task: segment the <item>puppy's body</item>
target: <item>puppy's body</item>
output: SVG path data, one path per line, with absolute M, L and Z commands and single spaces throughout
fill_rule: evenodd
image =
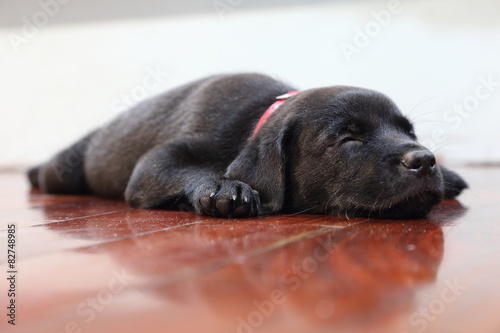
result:
M 30 171 L 31 182 L 47 193 L 93 193 L 103 196 L 126 199 L 132 207 L 147 208 L 165 207 L 169 208 L 190 207 L 200 213 L 225 217 L 275 213 L 281 211 L 306 211 L 320 213 L 391 217 L 422 217 L 444 197 L 455 197 L 466 185 L 457 175 L 436 165 L 432 154 L 417 143 L 411 125 L 388 98 L 370 90 L 348 87 L 323 88 L 307 90 L 289 98 L 264 124 L 255 136 L 251 136 L 259 119 L 278 96 L 296 89 L 266 76 L 255 74 L 209 76 L 143 102 L 102 128 L 93 132 L 45 164 Z M 448 185 L 444 187 L 443 174 Z
M 228 164 L 234 159 L 250 135 L 255 123 L 270 104 L 274 102 L 277 95 L 287 92 L 290 88 L 266 77 L 255 75 L 243 77 L 237 76 L 219 76 L 211 77 L 186 85 L 141 103 L 100 130 L 96 135 L 101 135 L 103 139 L 97 139 L 97 144 L 91 144 L 85 157 L 85 173 L 89 187 L 93 193 L 113 197 L 123 197 L 131 174 L 139 159 L 147 157 L 146 153 L 153 154 L 154 149 L 163 151 L 160 155 L 152 157 L 151 163 L 169 163 L 178 158 L 178 163 L 187 158 L 193 166 L 202 164 L 208 169 L 216 169 L 218 173 L 223 173 Z M 174 166 L 168 181 L 171 184 L 182 170 Z M 162 170 L 168 174 L 170 170 Z M 145 206 L 153 205 L 148 202 Z M 168 161 L 162 160 L 168 157 Z

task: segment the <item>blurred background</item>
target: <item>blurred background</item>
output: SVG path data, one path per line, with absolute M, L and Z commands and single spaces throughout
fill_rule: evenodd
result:
M 496 0 L 372 0 L 346 1 L 296 0 L 292 1 L 236 0 L 98 0 L 0 0 L 0 170 L 21 168 L 44 160 L 84 134 L 140 100 L 181 84 L 210 74 L 247 71 L 264 73 L 285 81 L 300 89 L 336 85 L 355 85 L 380 91 L 391 97 L 414 122 L 421 141 L 438 155 L 442 162 L 450 164 L 500 164 L 500 111 L 500 2 Z

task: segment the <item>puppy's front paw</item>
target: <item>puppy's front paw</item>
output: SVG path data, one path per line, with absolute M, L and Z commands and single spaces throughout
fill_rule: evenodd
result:
M 193 196 L 193 206 L 198 213 L 217 217 L 245 217 L 257 215 L 260 208 L 260 201 L 258 192 L 254 190 L 248 185 L 242 182 L 231 180 L 218 180 L 216 181 L 210 181 L 203 184 L 197 188 Z

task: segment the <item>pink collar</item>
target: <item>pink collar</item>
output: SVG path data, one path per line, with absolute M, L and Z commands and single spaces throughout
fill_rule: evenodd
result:
M 276 97 L 277 101 L 272 104 L 264 113 L 261 117 L 255 128 L 253 133 L 252 136 L 253 137 L 255 136 L 262 126 L 267 120 L 289 97 L 294 95 L 300 93 L 300 91 L 291 91 L 287 93 Z

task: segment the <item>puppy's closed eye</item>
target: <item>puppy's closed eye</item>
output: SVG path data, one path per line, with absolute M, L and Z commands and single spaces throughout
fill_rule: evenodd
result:
M 348 144 L 352 145 L 356 144 L 360 145 L 364 143 L 364 141 L 359 137 L 347 135 L 339 138 L 338 142 L 342 145 Z

